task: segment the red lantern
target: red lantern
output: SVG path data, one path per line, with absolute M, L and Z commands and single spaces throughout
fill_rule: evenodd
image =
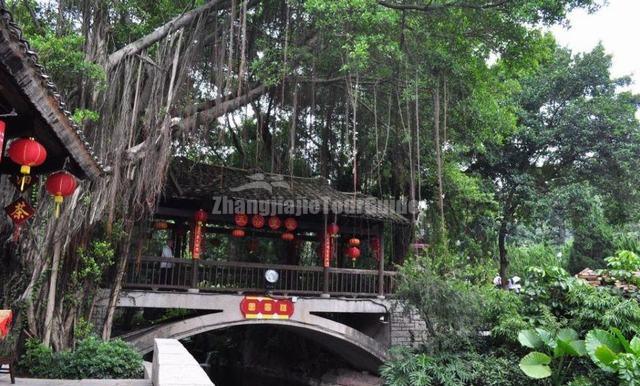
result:
M 77 186 L 76 178 L 72 174 L 65 171 L 60 171 L 52 174 L 48 177 L 45 185 L 48 192 L 53 195 L 56 206 L 56 218 L 59 217 L 60 209 L 64 197 L 71 195 L 76 190 Z
M 246 226 L 248 224 L 249 220 L 248 216 L 246 214 L 242 213 L 238 214 L 237 213 L 234 217 L 234 221 L 237 226 L 242 227 Z
M 282 240 L 289 241 L 291 241 L 295 239 L 295 237 L 293 233 L 289 232 L 286 232 L 281 235 Z
M 253 215 L 251 220 L 252 224 L 252 226 L 258 229 L 263 228 L 265 224 L 265 220 L 263 216 L 258 214 L 257 215 Z
M 354 238 L 349 239 L 348 244 L 352 247 L 359 247 L 361 243 L 360 240 L 360 239 L 354 237 Z
M 231 234 L 233 237 L 237 238 L 241 238 L 245 236 L 245 231 L 242 229 L 234 229 Z
M 12 142 L 8 150 L 8 154 L 12 161 L 21 166 L 20 171 L 23 175 L 23 179 L 21 185 L 21 191 L 24 190 L 24 176 L 29 175 L 31 167 L 38 166 L 45 162 L 47 155 L 47 151 L 42 145 L 33 138 L 21 138 Z
M 297 228 L 298 224 L 296 219 L 291 217 L 285 219 L 284 224 L 285 228 L 289 231 L 293 231 Z
M 335 237 L 339 232 L 339 227 L 337 224 L 333 223 L 332 223 L 327 226 L 327 233 L 333 237 Z
M 199 209 L 199 210 L 195 212 L 194 217 L 195 222 L 200 225 L 207 221 L 208 216 L 207 212 L 202 209 Z
M 169 224 L 165 221 L 155 221 L 154 224 L 154 229 L 159 230 L 165 230 L 169 228 Z
M 279 229 L 281 227 L 282 223 L 279 217 L 275 216 L 271 216 L 268 221 L 268 227 L 269 225 L 270 229 L 275 230 Z
M 350 257 L 353 262 L 354 262 L 359 258 L 361 253 L 359 248 L 357 247 L 349 247 L 347 250 L 347 256 Z

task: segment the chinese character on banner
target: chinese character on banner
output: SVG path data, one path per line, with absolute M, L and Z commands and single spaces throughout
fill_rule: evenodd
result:
M 267 297 L 251 296 L 245 296 L 240 304 L 240 310 L 243 316 L 247 319 L 288 319 L 294 314 L 294 305 L 292 301 L 288 299 L 275 299 Z
M 27 189 L 38 182 L 38 177 L 33 175 L 20 176 L 18 175 L 14 175 L 9 177 L 9 181 L 18 189 L 20 189 L 24 179 L 24 187 L 25 191 Z
M 35 214 L 35 209 L 23 198 L 21 197 L 9 205 L 4 208 L 7 214 L 11 219 L 15 227 L 13 237 L 14 241 L 17 241 L 21 224 L 28 220 Z

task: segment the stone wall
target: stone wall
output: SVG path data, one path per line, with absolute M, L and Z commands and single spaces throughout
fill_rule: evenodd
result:
M 390 326 L 391 346 L 399 346 L 416 347 L 426 343 L 428 339 L 426 325 L 415 308 L 408 308 L 398 302 L 391 302 L 390 311 Z

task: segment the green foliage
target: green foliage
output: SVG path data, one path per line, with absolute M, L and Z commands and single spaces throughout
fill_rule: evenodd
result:
M 534 244 L 510 248 L 510 274 L 525 277 L 530 274 L 529 269 L 532 267 L 565 267 L 565 262 L 562 253 L 558 249 L 546 244 Z
M 438 335 L 457 335 L 464 336 L 475 332 L 479 322 L 477 316 L 480 311 L 480 299 L 469 284 L 453 279 L 448 275 L 437 275 L 432 270 L 432 265 L 425 257 L 418 257 L 406 261 L 400 271 L 400 278 L 396 294 L 412 307 L 416 308 L 426 323 L 430 334 L 434 337 Z
M 381 375 L 387 386 L 494 386 L 527 385 L 526 378 L 518 371 L 516 362 L 508 358 L 472 352 L 457 354 L 446 354 L 431 356 L 424 354 L 414 354 L 407 351 L 394 351 L 394 359 L 384 365 L 381 370 Z
M 522 358 L 519 364 L 520 369 L 529 377 L 535 379 L 552 378 L 552 384 L 558 386 L 563 385 L 572 359 L 586 355 L 585 342 L 579 339 L 577 331 L 570 329 L 562 329 L 554 333 L 540 328 L 533 330 L 524 330 L 519 333 L 518 339 L 522 346 L 532 349 L 545 351 L 533 351 Z
M 626 271 L 635 272 L 640 270 L 640 257 L 635 253 L 631 251 L 626 250 L 622 250 L 617 252 L 614 256 L 612 256 L 605 258 L 609 269 L 614 270 L 622 270 Z
M 25 351 L 18 365 L 32 377 L 52 379 L 103 379 L 108 378 L 117 379 L 138 378 L 142 377 L 142 357 L 130 346 L 121 340 L 117 339 L 105 342 L 95 337 L 88 337 L 78 342 L 74 351 L 68 351 L 54 352 L 34 339 L 29 339 L 26 344 Z
M 566 301 L 568 309 L 567 317 L 571 318 L 571 326 L 584 333 L 589 330 L 597 328 L 608 330 L 615 328 L 619 329 L 626 335 L 640 334 L 640 307 L 636 299 L 625 299 L 605 288 L 599 287 L 593 287 L 577 280 L 576 283 L 570 287 L 566 297 Z
M 81 125 L 87 122 L 98 122 L 99 118 L 99 114 L 94 111 L 86 109 L 75 109 L 71 117 L 74 122 Z
M 589 355 L 595 364 L 605 371 L 616 373 L 621 385 L 626 386 L 635 386 L 640 385 L 640 338 L 636 335 L 629 343 L 619 330 L 613 329 L 609 332 L 604 330 L 596 329 L 589 332 L 586 337 L 586 348 Z

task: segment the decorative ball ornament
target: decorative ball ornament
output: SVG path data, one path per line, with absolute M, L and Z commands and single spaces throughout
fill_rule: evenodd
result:
M 357 247 L 352 247 L 354 246 L 347 248 L 347 256 L 354 262 L 359 258 L 361 253 L 359 248 Z
M 154 229 L 159 230 L 165 230 L 169 228 L 169 224 L 165 221 L 155 221 L 154 224 Z
M 47 151 L 40 143 L 33 138 L 20 138 L 12 142 L 8 150 L 8 155 L 12 161 L 21 166 L 20 171 L 23 176 L 22 177 L 20 190 L 24 191 L 25 176 L 29 175 L 31 168 L 43 164 L 47 156 Z
M 284 224 L 285 228 L 289 231 L 293 231 L 297 228 L 298 224 L 296 219 L 291 217 L 285 219 Z
M 239 213 L 241 214 L 236 214 L 234 217 L 234 221 L 237 226 L 242 227 L 246 226 L 248 223 L 249 219 L 247 215 L 243 213 Z
M 275 230 L 279 229 L 281 227 L 282 223 L 282 222 L 279 217 L 275 216 L 271 216 L 268 220 L 268 225 L 270 229 Z
M 359 247 L 361 243 L 360 239 L 354 237 L 354 238 L 349 239 L 348 244 L 352 247 Z
M 337 224 L 333 223 L 332 223 L 327 226 L 327 233 L 333 237 L 336 237 L 339 232 L 339 227 Z
M 281 239 L 287 241 L 291 241 L 295 239 L 295 237 L 293 233 L 289 232 L 286 232 L 281 235 Z
M 233 229 L 231 235 L 236 238 L 241 238 L 245 236 L 245 231 L 242 229 Z
M 202 209 L 197 210 L 194 215 L 194 220 L 198 225 L 202 225 L 203 223 L 207 221 L 208 216 L 207 212 Z
M 54 196 L 55 206 L 56 204 L 55 215 L 58 219 L 60 212 L 60 207 L 65 197 L 73 194 L 77 187 L 77 183 L 76 179 L 72 174 L 65 171 L 59 171 L 48 176 L 45 186 L 47 191 Z
M 252 224 L 253 227 L 259 229 L 263 228 L 265 224 L 265 220 L 263 216 L 258 214 L 257 215 L 253 215 L 251 220 Z

